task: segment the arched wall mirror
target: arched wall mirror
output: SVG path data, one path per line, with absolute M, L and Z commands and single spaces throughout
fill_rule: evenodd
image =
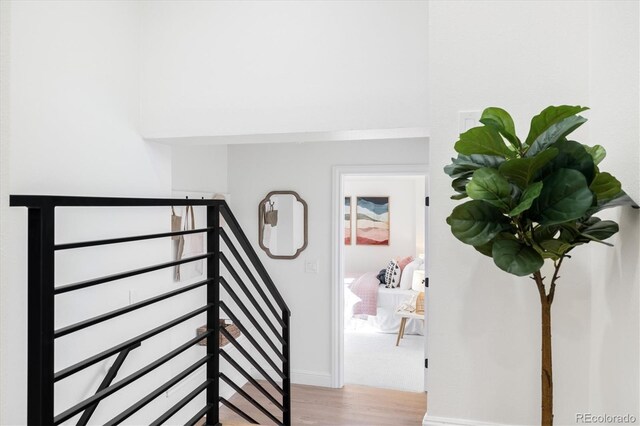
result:
M 295 259 L 307 247 L 307 204 L 295 191 L 271 191 L 258 205 L 259 231 L 259 245 L 266 252 L 268 256 L 274 259 Z

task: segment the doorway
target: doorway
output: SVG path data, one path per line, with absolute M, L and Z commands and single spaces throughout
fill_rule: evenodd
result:
M 333 172 L 333 205 L 332 342 L 332 387 L 342 387 L 345 383 L 412 391 L 427 391 L 427 378 L 425 364 L 426 354 L 427 318 L 414 313 L 404 326 L 404 338 L 399 336 L 402 317 L 395 312 L 402 304 L 408 311 L 419 293 L 420 285 L 413 292 L 410 286 L 414 280 L 428 275 L 428 258 L 424 255 L 427 244 L 428 215 L 425 202 L 428 192 L 428 170 L 426 165 L 387 165 L 383 166 L 335 166 Z M 395 283 L 398 288 L 378 283 L 386 281 L 380 274 L 393 259 L 404 260 L 403 270 L 409 263 L 401 289 L 399 280 Z M 376 292 L 373 303 L 367 296 Z M 351 212 L 352 219 L 344 215 Z M 362 288 L 369 292 L 363 296 Z M 373 215 L 375 224 L 370 223 Z

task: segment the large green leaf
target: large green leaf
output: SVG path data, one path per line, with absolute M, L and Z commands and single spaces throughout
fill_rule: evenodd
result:
M 472 199 L 479 200 L 483 200 L 499 208 L 507 210 L 510 208 L 511 194 L 511 188 L 508 181 L 496 170 L 491 168 L 482 168 L 475 171 L 471 180 L 466 187 L 466 192 Z
M 591 147 L 587 145 L 583 145 L 585 149 L 592 157 L 595 165 L 598 165 L 606 156 L 606 152 L 605 148 L 600 145 L 595 145 Z
M 561 105 L 563 106 L 550 106 L 546 108 L 538 115 L 532 118 L 530 130 L 525 143 L 530 146 L 525 156 L 533 156 L 547 147 L 570 133 L 586 121 L 586 119 L 575 115 L 580 112 L 589 109 L 585 107 Z
M 516 240 L 506 239 L 496 239 L 493 244 L 492 253 L 495 264 L 501 269 L 512 274 L 519 276 L 526 276 L 532 274 L 540 269 L 544 265 L 544 260 L 540 254 L 532 248 Z
M 585 176 L 588 185 L 592 182 L 595 176 L 596 170 L 593 158 L 586 150 L 582 144 L 574 141 L 561 140 L 551 146 L 558 149 L 558 155 L 549 162 L 540 170 L 536 179 L 543 178 L 560 169 L 572 169 L 580 172 Z
M 615 177 L 610 174 L 606 172 L 601 172 L 596 175 L 593 181 L 590 186 L 591 191 L 596 195 L 598 201 L 612 199 L 621 192 L 621 184 Z
M 466 193 L 466 185 L 471 181 L 467 178 L 458 178 L 453 180 L 451 185 L 454 190 L 459 193 Z
M 552 239 L 559 233 L 560 227 L 556 225 L 549 226 L 540 226 L 533 230 L 533 239 L 538 242 L 546 240 Z
M 532 147 L 527 152 L 524 156 L 532 156 L 543 150 L 547 147 L 566 137 L 569 134 L 581 125 L 585 123 L 587 119 L 580 116 L 576 116 L 567 118 L 560 122 L 553 125 L 536 139 Z
M 492 258 L 493 256 L 492 252 L 493 248 L 493 244 L 495 240 L 500 239 L 509 239 L 517 241 L 517 237 L 513 234 L 508 232 L 500 232 L 496 237 L 490 241 L 482 245 L 477 246 L 473 246 L 476 250 L 484 255 Z
M 539 170 L 554 158 L 558 154 L 558 150 L 555 148 L 550 148 L 541 152 L 534 157 L 528 158 L 520 158 L 507 160 L 500 165 L 499 170 L 501 174 L 521 188 L 526 188 Z
M 514 148 L 519 149 L 521 148 L 521 143 L 516 135 L 515 126 L 512 118 L 506 110 L 496 107 L 489 107 L 484 110 L 479 121 L 485 125 L 494 127 L 498 132 L 510 142 Z
M 560 231 L 560 236 L 556 239 L 569 243 L 576 242 L 580 235 L 580 231 L 577 229 L 577 225 L 574 221 L 569 223 L 564 223 L 559 227 Z
M 576 170 L 566 169 L 560 169 L 543 180 L 543 187 L 540 196 L 536 199 L 532 207 L 533 213 L 532 217 L 542 225 L 548 225 L 557 224 L 577 219 L 583 216 L 592 205 L 594 200 L 593 193 L 589 190 L 584 175 Z
M 535 182 L 527 187 L 520 198 L 520 202 L 509 214 L 510 217 L 516 216 L 529 209 L 533 203 L 539 196 L 543 187 L 543 182 Z
M 465 193 L 458 193 L 454 195 L 453 194 L 450 198 L 454 200 L 461 200 L 468 197 L 468 196 L 465 191 Z
M 551 258 L 556 259 L 560 258 L 574 247 L 574 244 L 568 243 L 561 240 L 553 239 L 548 240 L 540 241 L 539 245 L 547 252 L 552 254 Z
M 446 219 L 454 236 L 464 243 L 476 246 L 482 245 L 490 241 L 499 233 L 504 230 L 509 229 L 510 226 L 508 218 L 501 214 L 499 210 L 492 206 L 480 200 L 471 200 L 455 207 L 450 216 Z
M 577 226 L 581 229 L 585 229 L 601 221 L 600 217 L 592 216 L 581 220 L 580 221 Z
M 598 200 L 596 205 L 591 208 L 587 211 L 587 215 L 591 215 L 605 209 L 624 206 L 630 206 L 638 208 L 638 206 L 624 191 L 620 191 L 620 192 L 610 199 Z
M 486 126 L 473 128 L 460 135 L 460 140 L 455 143 L 455 149 L 458 153 L 466 155 L 480 154 L 489 155 L 495 155 L 506 158 L 516 155 L 505 144 L 499 133 L 494 127 Z
M 582 230 L 581 235 L 594 239 L 601 241 L 611 237 L 619 231 L 619 227 L 617 223 L 608 219 L 603 221 L 599 221 Z
M 459 154 L 457 158 L 452 158 L 452 163 L 444 167 L 444 172 L 454 179 L 464 177 L 468 177 L 476 170 L 482 167 L 487 167 L 498 168 L 505 160 L 501 157 L 490 155 L 475 154 L 467 156 L 468 155 Z
M 474 246 L 472 247 L 485 256 L 492 257 L 493 240 L 492 240 L 482 245 Z

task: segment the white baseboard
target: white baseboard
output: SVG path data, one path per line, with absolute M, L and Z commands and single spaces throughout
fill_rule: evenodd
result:
M 428 416 L 430 415 L 425 414 L 422 424 L 424 426 L 507 426 L 507 425 L 495 423 L 491 423 L 474 420 L 466 419 L 461 419 L 442 417 Z
M 291 384 L 298 384 L 323 387 L 331 387 L 331 376 L 329 373 L 325 373 L 313 371 L 301 370 L 295 370 L 291 369 Z M 257 370 L 253 368 L 251 370 L 251 375 L 255 378 L 259 380 L 263 379 L 262 375 Z M 272 368 L 265 368 L 265 371 L 275 378 L 279 377 Z M 280 382 L 279 378 L 275 381 Z
M 291 382 L 297 384 L 309 385 L 313 386 L 326 387 L 331 387 L 331 375 L 328 373 L 323 373 L 311 371 L 299 370 L 291 370 Z

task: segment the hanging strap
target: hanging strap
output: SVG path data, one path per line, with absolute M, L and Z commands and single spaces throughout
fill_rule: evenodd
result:
M 186 210 L 185 215 L 186 217 L 184 226 L 184 230 L 191 230 L 195 229 L 195 220 L 194 211 L 192 206 L 186 206 Z

